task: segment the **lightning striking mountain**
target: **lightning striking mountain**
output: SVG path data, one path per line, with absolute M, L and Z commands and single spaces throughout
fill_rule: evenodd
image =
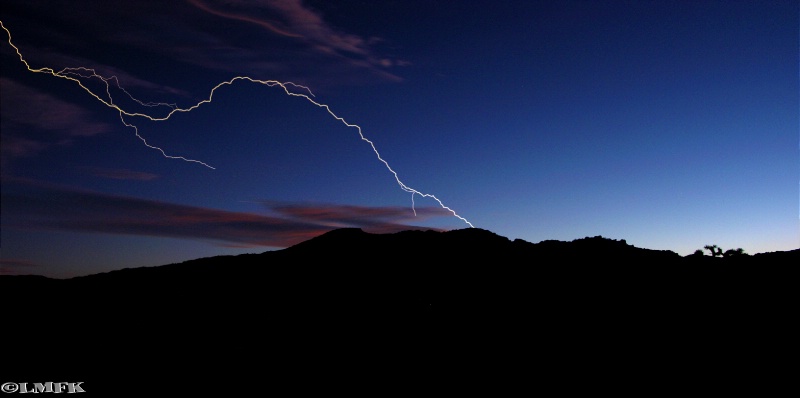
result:
M 275 80 L 265 80 L 244 76 L 237 76 L 217 84 L 209 92 L 208 97 L 188 107 L 180 107 L 175 104 L 155 102 L 144 102 L 134 97 L 120 85 L 119 80 L 116 76 L 106 77 L 99 74 L 93 69 L 84 67 L 77 67 L 65 68 L 58 71 L 49 67 L 34 68 L 26 61 L 18 47 L 13 43 L 10 30 L 0 20 L 0 26 L 8 35 L 8 44 L 14 49 L 20 60 L 30 72 L 47 74 L 55 77 L 72 81 L 89 94 L 104 105 L 118 112 L 121 121 L 125 126 L 134 130 L 136 136 L 149 148 L 159 151 L 165 158 L 181 160 L 200 164 L 211 169 L 216 169 L 205 162 L 180 156 L 170 155 L 162 148 L 152 145 L 140 134 L 137 126 L 125 119 L 140 117 L 154 122 L 165 121 L 178 113 L 187 113 L 195 110 L 204 105 L 212 102 L 215 92 L 222 87 L 231 85 L 239 81 L 243 81 L 270 87 L 279 87 L 289 96 L 301 98 L 322 109 L 347 127 L 356 129 L 361 140 L 369 144 L 378 159 L 394 177 L 401 190 L 411 194 L 412 208 L 416 216 L 414 195 L 435 200 L 441 207 L 471 227 L 474 227 L 472 223 L 447 206 L 435 195 L 418 191 L 402 182 L 398 174 L 380 154 L 374 143 L 365 136 L 360 126 L 349 122 L 334 112 L 329 105 L 317 101 L 309 88 L 292 82 L 282 82 Z M 125 94 L 128 98 L 144 108 L 167 108 L 166 112 L 159 116 L 139 111 L 133 111 L 122 107 L 114 98 L 112 94 L 112 89 L 118 90 Z M 98 93 L 89 87 L 89 81 L 100 81 L 105 93 Z M 291 90 L 298 89 L 305 90 L 306 93 Z

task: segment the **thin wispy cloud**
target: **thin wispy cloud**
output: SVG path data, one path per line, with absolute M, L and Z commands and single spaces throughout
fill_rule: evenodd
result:
M 216 1 L 212 0 L 187 0 L 189 4 L 215 16 L 258 26 L 273 34 L 301 41 L 307 45 L 308 49 L 319 54 L 340 59 L 359 69 L 367 69 L 388 80 L 397 81 L 403 80 L 388 70 L 389 67 L 409 65 L 407 61 L 380 55 L 374 48 L 374 44 L 382 42 L 382 38 L 372 37 L 364 37 L 338 29 L 326 21 L 321 13 L 309 7 L 299 0 Z
M 350 227 L 357 227 L 375 233 L 386 233 L 409 229 L 420 229 L 420 227 L 412 227 L 406 223 L 423 221 L 435 217 L 447 217 L 453 214 L 439 207 L 424 207 L 416 209 L 416 215 L 411 208 L 398 206 L 377 207 L 330 204 L 284 204 L 263 202 L 270 210 L 284 217 L 330 226 L 335 228 Z
M 82 107 L 7 78 L 0 78 L 0 100 L 3 104 L 0 108 L 0 116 L 3 122 L 0 132 L 2 143 L 0 154 L 3 164 L 15 158 L 35 155 L 52 146 L 70 144 L 76 137 L 87 137 L 112 131 L 112 127 L 108 124 L 96 121 L 91 113 Z
M 411 229 L 432 229 L 406 224 L 413 216 L 409 208 L 330 205 L 308 205 L 266 204 L 275 215 L 238 212 L 193 206 L 51 186 L 37 183 L 25 182 L 16 184 L 13 194 L 6 189 L 2 194 L 5 216 L 4 227 L 38 230 L 54 230 L 180 238 L 217 241 L 221 245 L 233 247 L 287 247 L 336 228 L 347 227 L 359 227 L 371 232 L 394 232 Z M 439 208 L 417 208 L 418 221 L 433 217 L 450 215 Z
M 90 112 L 81 107 L 7 78 L 0 78 L 0 89 L 3 103 L 2 116 L 4 122 L 10 122 L 42 130 L 57 131 L 66 136 L 90 136 L 111 131 L 109 124 L 94 121 Z
M 86 169 L 91 174 L 98 177 L 111 179 L 122 180 L 150 181 L 158 178 L 158 175 L 151 173 L 126 169 L 91 168 Z
M 257 18 L 247 14 L 235 11 L 229 11 L 219 8 L 220 4 L 213 4 L 213 1 L 206 2 L 201 0 L 186 0 L 191 4 L 199 9 L 214 15 L 222 17 L 250 23 L 264 28 L 273 33 L 289 37 L 302 37 L 301 35 L 290 32 L 281 22 L 270 20 Z M 236 2 L 240 5 L 244 5 L 244 3 Z M 250 2 L 251 5 L 258 2 Z M 229 4 L 232 2 L 225 2 Z
M 83 66 L 94 69 L 105 76 L 116 75 L 125 88 L 140 89 L 133 94 L 145 101 L 164 102 L 159 98 L 143 98 L 148 95 L 171 94 L 182 96 L 205 96 L 205 90 L 216 82 L 177 82 L 152 72 L 172 69 L 177 76 L 192 72 L 224 72 L 224 78 L 229 78 L 231 74 L 295 82 L 317 88 L 328 86 L 402 81 L 396 68 L 408 65 L 408 61 L 383 53 L 382 48 L 388 44 L 388 39 L 354 33 L 331 23 L 322 12 L 298 0 L 223 1 L 219 0 L 187 0 L 182 2 L 110 2 L 92 3 L 56 1 L 46 3 L 30 2 L 18 5 L 12 17 L 4 21 L 12 31 L 19 32 L 18 44 L 35 65 L 56 68 Z M 101 59 L 95 59 L 90 49 L 85 48 L 86 35 L 100 37 L 104 43 L 118 50 Z M 54 15 L 54 22 L 34 35 L 26 34 L 24 27 L 31 24 L 30 17 L 43 14 Z M 141 61 L 146 58 L 148 66 L 127 62 L 132 59 Z M 147 21 L 129 15 L 148 15 Z M 115 58 L 118 53 L 127 54 L 125 59 Z M 90 11 L 93 18 L 82 17 Z M 249 34 L 231 34 L 242 30 Z
M 94 60 L 72 55 L 67 55 L 48 49 L 44 49 L 34 46 L 26 46 L 24 52 L 26 59 L 36 67 L 46 66 L 60 72 L 66 68 L 77 68 L 81 67 L 95 71 L 97 75 L 107 78 L 116 78 L 108 83 L 113 87 L 119 82 L 119 86 L 127 90 L 132 90 L 136 93 L 147 93 L 151 98 L 140 98 L 146 102 L 159 102 L 164 98 L 152 98 L 157 95 L 168 97 L 178 96 L 185 97 L 189 96 L 188 92 L 176 88 L 146 80 L 118 67 L 105 64 Z M 104 85 L 97 77 L 95 83 Z M 83 74 L 88 76 L 90 74 L 87 70 Z
M 28 260 L 20 259 L 0 259 L 0 275 L 5 275 L 24 274 L 39 266 L 39 264 Z

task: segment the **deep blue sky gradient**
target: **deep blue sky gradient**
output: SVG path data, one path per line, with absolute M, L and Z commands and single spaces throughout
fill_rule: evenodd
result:
M 709 243 L 754 253 L 800 248 L 800 161 L 798 58 L 800 7 L 796 1 L 559 1 L 555 2 L 435 1 L 261 1 L 89 2 L 8 0 L 0 10 L 0 18 L 31 67 L 91 67 L 107 77 L 115 74 L 130 93 L 143 101 L 166 102 L 188 107 L 207 97 L 213 86 L 237 75 L 307 85 L 319 100 L 350 123 L 358 124 L 406 185 L 437 197 L 477 227 L 533 242 L 601 235 L 645 248 L 673 250 L 685 256 Z M 0 211 L 0 266 L 3 273 L 29 273 L 65 277 L 128 267 L 157 265 L 212 255 L 260 252 L 281 247 L 343 225 L 385 233 L 410 227 L 454 229 L 468 226 L 428 199 L 410 196 L 357 133 L 304 99 L 288 96 L 279 88 L 241 82 L 217 90 L 212 103 L 160 123 L 127 117 L 150 142 L 170 153 L 204 161 L 217 169 L 164 157 L 138 140 L 117 114 L 70 81 L 26 70 L 2 33 L 0 57 L 2 64 L 2 207 Z

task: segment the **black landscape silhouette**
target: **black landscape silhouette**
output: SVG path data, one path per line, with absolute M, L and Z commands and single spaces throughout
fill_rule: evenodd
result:
M 255 385 L 293 385 L 299 390 L 354 391 L 374 383 L 385 387 L 379 393 L 432 384 L 442 393 L 463 390 L 496 394 L 513 387 L 561 386 L 565 392 L 582 389 L 601 391 L 643 384 L 658 392 L 691 382 L 748 384 L 739 375 L 766 369 L 776 378 L 787 376 L 789 368 L 771 367 L 788 352 L 797 312 L 796 268 L 800 262 L 800 250 L 724 257 L 689 255 L 633 247 L 622 241 L 593 236 L 568 242 L 511 240 L 479 228 L 445 231 L 407 231 L 391 234 L 371 234 L 358 229 L 338 229 L 283 250 L 254 254 L 205 258 L 169 265 L 121 270 L 63 280 L 34 276 L 0 276 L 4 315 L 3 332 L 10 375 L 45 374 L 37 379 L 87 380 L 83 388 L 117 392 L 122 383 L 129 392 L 151 393 L 147 383 L 165 383 L 176 391 L 245 391 Z

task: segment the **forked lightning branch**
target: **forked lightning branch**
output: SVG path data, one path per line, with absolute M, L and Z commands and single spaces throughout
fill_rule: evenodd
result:
M 334 118 L 346 126 L 357 131 L 361 140 L 369 144 L 378 159 L 394 177 L 397 183 L 402 190 L 412 195 L 412 207 L 415 215 L 414 195 L 433 199 L 444 209 L 473 228 L 469 221 L 444 204 L 441 200 L 432 194 L 424 193 L 410 187 L 401 181 L 398 174 L 381 156 L 374 143 L 363 134 L 362 128 L 358 125 L 347 122 L 344 118 L 339 116 L 326 104 L 316 101 L 312 92 L 307 87 L 290 82 L 281 82 L 274 80 L 264 80 L 243 76 L 237 76 L 214 86 L 210 91 L 208 97 L 189 107 L 181 108 L 174 104 L 145 102 L 135 98 L 121 86 L 116 76 L 106 77 L 99 75 L 94 69 L 83 67 L 64 68 L 58 71 L 48 67 L 34 68 L 26 61 L 18 47 L 12 43 L 11 33 L 0 20 L 0 25 L 8 35 L 8 43 L 16 52 L 20 60 L 30 72 L 46 74 L 73 82 L 101 103 L 119 113 L 120 120 L 126 126 L 134 130 L 136 137 L 142 141 L 144 145 L 161 153 L 165 158 L 181 160 L 199 164 L 214 170 L 211 165 L 199 160 L 169 154 L 163 149 L 150 143 L 141 135 L 137 126 L 129 121 L 135 118 L 142 118 L 156 122 L 167 120 L 177 113 L 191 112 L 205 104 L 212 102 L 215 92 L 222 87 L 231 85 L 240 81 L 263 85 L 269 87 L 279 87 L 289 96 L 301 98 L 318 107 L 324 109 Z M 112 89 L 121 91 L 131 100 L 145 108 L 153 108 L 166 109 L 166 113 L 159 116 L 147 113 L 131 111 L 123 107 L 112 95 Z M 90 88 L 89 81 L 100 82 L 104 92 L 98 92 Z M 304 90 L 306 93 L 295 91 L 298 89 Z

